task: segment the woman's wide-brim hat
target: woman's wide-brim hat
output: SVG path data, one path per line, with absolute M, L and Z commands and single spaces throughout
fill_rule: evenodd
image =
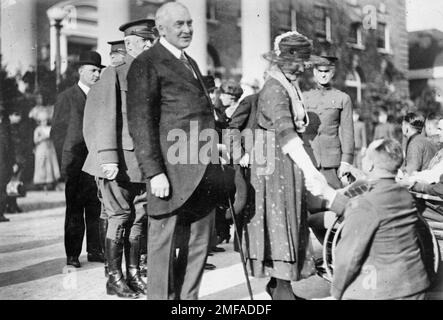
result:
M 274 50 L 264 54 L 263 57 L 267 60 L 274 63 L 305 63 L 314 64 L 318 63 L 323 60 L 318 56 L 312 54 L 313 48 L 312 41 L 305 36 L 295 31 L 293 31 L 281 35 L 276 37 L 274 45 Z

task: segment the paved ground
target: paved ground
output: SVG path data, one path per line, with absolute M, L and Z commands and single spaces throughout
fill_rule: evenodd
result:
M 38 300 L 112 300 L 118 298 L 105 295 L 105 282 L 102 263 L 88 263 L 84 254 L 79 258 L 83 268 L 73 269 L 65 267 L 65 258 L 63 242 L 64 208 L 63 192 L 30 192 L 26 198 L 18 200 L 25 213 L 6 215 L 11 221 L 7 223 L 0 223 L 0 300 L 25 300 L 29 299 Z M 205 272 L 200 293 L 201 299 L 210 300 L 248 300 L 248 295 L 243 271 L 238 253 L 233 251 L 232 243 L 222 245 L 226 252 L 209 257 L 209 262 L 217 266 L 217 270 Z M 293 286 L 297 295 L 310 299 L 323 298 L 327 296 L 328 288 L 326 283 L 317 277 L 302 281 Z M 252 288 L 255 300 L 270 300 L 264 289 L 266 283 L 266 279 L 251 279 Z M 443 299 L 443 275 L 441 273 L 438 287 L 430 294 L 433 299 Z

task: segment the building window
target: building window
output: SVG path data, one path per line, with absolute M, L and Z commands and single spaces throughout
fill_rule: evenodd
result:
M 295 31 L 297 28 L 296 15 L 296 11 L 293 5 L 291 0 L 283 0 L 285 1 L 280 1 L 276 3 L 279 20 L 279 30 L 280 32 Z
M 377 26 L 377 48 L 382 52 L 389 52 L 390 50 L 390 46 L 389 29 L 386 24 L 387 23 L 378 23 Z
M 218 22 L 217 16 L 216 3 L 214 0 L 208 0 L 206 3 L 207 8 L 206 12 L 207 20 L 210 22 Z
M 359 74 L 356 69 L 353 72 L 348 74 L 346 78 L 345 84 L 347 88 L 346 92 L 350 95 L 352 100 L 354 104 L 360 104 L 362 101 L 362 96 L 363 86 L 360 75 Z
M 329 14 L 329 10 L 327 7 L 319 6 L 315 6 L 314 13 L 314 17 L 315 21 L 314 22 L 315 32 L 318 39 L 322 41 L 332 42 L 331 25 L 331 20 Z
M 350 95 L 352 100 L 354 104 L 361 104 L 363 95 L 363 91 L 366 87 L 365 82 L 365 77 L 363 72 L 359 65 L 360 63 L 360 59 L 358 55 L 354 54 L 352 58 L 352 71 L 347 74 L 345 82 L 346 88 L 346 92 Z
M 349 45 L 354 48 L 363 50 L 364 49 L 365 49 L 363 42 L 363 36 L 362 27 L 361 23 L 352 23 L 350 27 L 348 41 Z

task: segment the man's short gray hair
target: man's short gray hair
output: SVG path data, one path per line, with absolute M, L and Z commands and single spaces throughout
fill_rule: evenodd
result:
M 188 8 L 183 4 L 179 2 L 167 2 L 158 9 L 156 13 L 155 18 L 156 27 L 158 28 L 158 26 L 162 24 L 167 17 L 168 17 L 170 10 L 178 8 L 180 8 L 188 10 Z

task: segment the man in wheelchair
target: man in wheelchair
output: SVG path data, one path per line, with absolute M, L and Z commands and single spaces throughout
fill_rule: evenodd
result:
M 315 196 L 321 196 L 330 210 L 345 217 L 340 240 L 335 250 L 334 269 L 331 287 L 331 295 L 336 299 L 365 300 L 424 299 L 426 291 L 430 285 L 428 270 L 423 257 L 423 244 L 420 233 L 421 219 L 417 211 L 414 199 L 408 189 L 395 181 L 396 175 L 403 162 L 403 154 L 400 144 L 392 139 L 376 140 L 370 145 L 362 162 L 363 170 L 367 177 L 367 182 L 358 186 L 365 186 L 362 194 L 353 198 L 352 189 L 346 195 L 331 189 L 324 178 L 318 178 L 315 183 L 307 184 L 308 190 Z

